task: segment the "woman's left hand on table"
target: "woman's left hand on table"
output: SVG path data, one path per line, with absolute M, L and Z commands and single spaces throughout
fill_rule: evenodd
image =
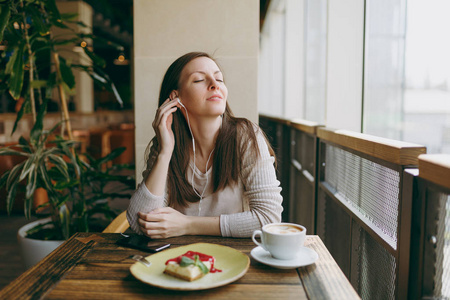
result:
M 166 238 L 183 235 L 187 234 L 188 217 L 174 209 L 169 207 L 162 208 L 158 208 L 148 213 L 138 213 L 139 219 L 139 225 L 142 233 L 147 236 L 155 239 L 162 238 Z

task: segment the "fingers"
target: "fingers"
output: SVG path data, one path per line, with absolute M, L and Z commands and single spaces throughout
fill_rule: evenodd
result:
M 162 219 L 162 218 L 159 214 L 151 212 L 149 213 L 143 213 L 139 212 L 138 214 L 139 218 L 139 221 L 154 222 L 161 221 Z
M 167 214 L 168 213 L 177 212 L 177 211 L 170 207 L 160 207 L 162 208 L 157 208 L 151 211 L 150 214 L 159 214 L 163 213 Z
M 149 213 L 138 213 L 138 221 L 141 232 L 147 236 L 154 238 L 165 238 L 173 236 L 182 235 L 183 231 L 179 229 L 179 218 L 175 213 L 180 213 L 172 208 L 168 207 L 164 207 L 162 208 L 158 208 L 154 210 Z
M 169 235 L 163 231 L 158 229 L 156 230 L 152 229 L 148 229 L 140 228 L 141 232 L 145 235 L 153 239 L 161 239 L 171 237 L 170 235 Z
M 157 238 L 167 238 L 171 236 L 167 227 L 167 223 L 166 222 L 158 221 L 146 221 L 142 219 L 139 219 L 139 226 L 142 233 L 149 237 L 154 239 Z
M 167 99 L 158 109 L 156 113 L 155 119 L 153 123 L 153 126 L 156 130 L 160 125 L 164 125 L 169 115 L 170 115 L 177 110 L 179 104 L 178 103 L 175 99 L 173 100 Z

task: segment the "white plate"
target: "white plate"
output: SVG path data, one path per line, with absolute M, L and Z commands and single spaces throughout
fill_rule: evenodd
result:
M 249 257 L 245 254 L 239 251 L 229 247 L 215 244 L 203 243 L 198 243 L 174 248 L 168 249 L 146 257 L 147 261 L 151 263 L 151 267 L 146 267 L 143 263 L 137 262 L 130 267 L 131 273 L 139 280 L 145 283 L 161 288 L 173 290 L 198 290 L 214 288 L 228 284 L 237 280 L 245 275 L 249 267 L 250 261 Z M 188 251 L 195 251 L 216 257 L 215 267 L 223 272 L 210 273 L 197 280 L 190 282 L 173 277 L 164 273 L 165 263 L 168 259 L 174 258 L 187 252 Z
M 283 269 L 289 269 L 296 268 L 309 265 L 313 263 L 318 259 L 318 255 L 315 251 L 311 249 L 306 247 L 302 247 L 299 252 L 296 258 L 289 260 L 282 260 L 273 258 L 270 253 L 262 248 L 263 247 L 258 246 L 251 251 L 251 255 L 255 260 L 259 262 L 276 268 Z

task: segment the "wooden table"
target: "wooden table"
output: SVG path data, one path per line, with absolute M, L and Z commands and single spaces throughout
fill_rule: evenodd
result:
M 202 242 L 219 244 L 231 247 L 243 252 L 251 258 L 251 264 L 246 274 L 240 279 L 228 285 L 208 290 L 184 292 L 160 289 L 143 283 L 134 278 L 128 269 L 136 262 L 129 257 L 135 254 L 149 255 L 147 252 L 116 246 L 116 241 L 121 238 L 120 234 L 78 233 L 72 237 L 51 254 L 0 291 L 0 299 L 40 299 L 102 299 L 107 298 L 134 299 L 138 298 L 157 299 L 179 297 L 201 299 L 221 298 L 232 299 L 271 299 L 359 299 L 357 294 L 318 236 L 308 236 L 305 245 L 315 250 L 319 256 L 318 261 L 310 266 L 287 270 L 276 269 L 257 262 L 250 256 L 250 252 L 255 246 L 250 239 L 241 239 L 201 236 L 186 236 L 166 239 L 172 248 L 193 243 Z

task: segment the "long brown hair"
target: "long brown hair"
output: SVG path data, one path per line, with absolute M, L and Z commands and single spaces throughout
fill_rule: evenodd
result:
M 251 151 L 247 155 L 259 156 L 259 151 L 255 131 L 255 124 L 244 118 L 238 118 L 234 116 L 227 102 L 223 117 L 222 126 L 217 136 L 215 148 L 213 156 L 212 175 L 213 181 L 213 192 L 219 191 L 230 185 L 238 182 L 241 171 L 241 164 L 245 151 Z M 177 204 L 184 207 L 191 203 L 199 201 L 198 195 L 193 191 L 192 186 L 185 175 L 190 159 L 190 155 L 188 155 L 192 149 L 191 137 L 187 122 L 181 111 L 177 110 L 173 115 L 172 129 L 174 133 L 175 145 L 169 166 L 167 184 L 169 206 L 173 206 Z M 206 57 L 214 61 L 207 53 L 201 52 L 191 52 L 182 56 L 173 62 L 168 69 L 162 81 L 159 97 L 159 106 L 161 106 L 173 90 L 178 90 L 180 77 L 182 70 L 189 62 L 198 57 Z M 151 159 L 150 154 L 158 149 L 158 141 L 156 135 L 150 142 L 146 151 L 146 155 L 147 161 Z M 274 156 L 274 153 L 268 142 L 269 152 Z M 244 146 L 243 143 L 249 143 Z

